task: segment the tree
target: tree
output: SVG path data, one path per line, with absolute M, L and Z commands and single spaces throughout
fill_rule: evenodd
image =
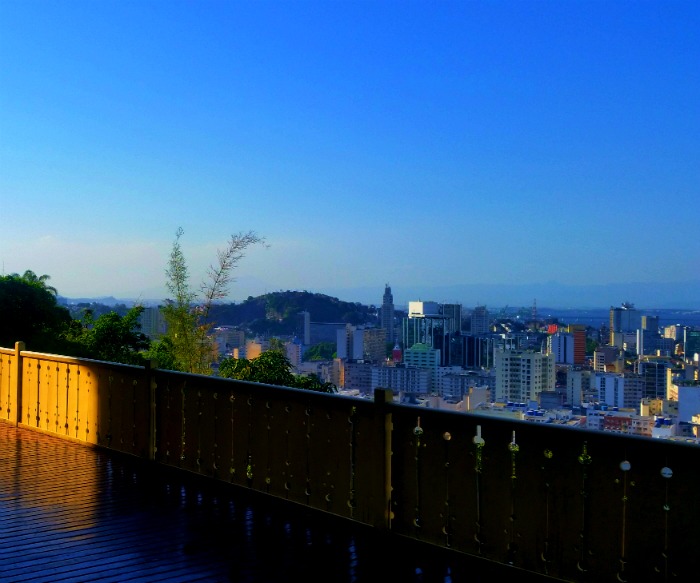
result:
M 50 278 L 50 276 L 45 274 L 38 277 L 32 270 L 26 270 L 21 276 L 16 273 L 11 275 L 25 282 L 47 290 L 55 296 L 57 296 L 57 291 L 55 287 L 47 285 L 46 281 L 47 282 Z
M 16 274 L 0 277 L 0 346 L 11 347 L 17 341 L 24 341 L 29 350 L 66 354 L 63 350 L 62 333 L 69 327 L 72 320 L 68 310 L 57 304 L 56 294 L 44 284 L 48 276 L 40 278 L 27 276 L 34 272 L 26 272 L 23 276 Z
M 589 337 L 586 340 L 586 354 L 591 355 L 594 353 L 597 348 L 599 344 L 596 340 Z
M 84 332 L 81 339 L 89 357 L 99 360 L 137 365 L 144 365 L 145 359 L 142 352 L 149 348 L 150 340 L 140 331 L 141 327 L 139 317 L 145 309 L 141 306 L 135 306 L 129 310 L 125 316 L 121 316 L 115 312 L 104 314 L 93 322 L 91 314 L 87 313 L 84 319 Z
M 228 358 L 223 359 L 219 364 L 219 376 L 227 378 L 274 385 L 291 387 L 330 393 L 335 393 L 338 389 L 331 383 L 324 383 L 315 375 L 304 376 L 291 373 L 292 366 L 288 358 L 280 350 L 268 350 L 253 360 Z
M 255 359 L 246 359 L 224 358 L 219 364 L 219 377 L 228 378 L 284 386 L 292 386 L 295 377 L 291 372 L 291 364 L 285 355 L 277 350 L 267 350 Z
M 226 297 L 232 278 L 232 272 L 243 257 L 246 249 L 254 244 L 264 244 L 264 240 L 253 231 L 231 235 L 226 248 L 217 252 L 218 263 L 209 267 L 206 280 L 202 283 L 198 293 L 190 288 L 188 267 L 181 247 L 180 240 L 184 233 L 183 228 L 178 228 L 166 272 L 168 290 L 173 296 L 162 309 L 168 326 L 167 337 L 172 348 L 173 361 L 175 369 L 185 372 L 203 374 L 212 374 L 211 365 L 216 361 L 218 356 L 215 344 L 210 332 L 215 323 L 210 320 L 210 312 L 214 303 Z
M 155 361 L 155 366 L 158 368 L 168 370 L 177 370 L 176 360 L 172 340 L 167 336 L 155 341 L 151 342 L 149 349 L 145 351 L 143 356 L 147 360 Z
M 303 361 L 328 360 L 335 358 L 336 354 L 336 343 L 332 342 L 321 342 L 308 348 L 304 354 Z

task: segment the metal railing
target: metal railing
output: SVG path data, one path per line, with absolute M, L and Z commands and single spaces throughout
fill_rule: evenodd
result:
M 700 481 L 700 448 L 696 445 L 395 404 L 390 391 L 375 391 L 374 401 L 225 379 L 29 352 L 18 342 L 14 349 L 0 349 L 0 416 L 5 422 L 125 453 L 264 493 L 430 544 L 565 580 L 670 581 L 697 573 L 700 542 L 698 488 Z

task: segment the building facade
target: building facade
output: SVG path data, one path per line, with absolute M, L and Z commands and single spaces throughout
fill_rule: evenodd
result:
M 496 383 L 495 396 L 496 401 L 513 402 L 522 402 L 537 401 L 540 392 L 554 390 L 556 382 L 555 362 L 553 354 L 548 354 L 532 351 L 512 350 L 496 351 L 495 358 Z
M 391 287 L 387 284 L 386 284 L 379 315 L 380 317 L 380 327 L 386 331 L 386 341 L 392 344 L 395 342 L 395 331 L 396 327 L 395 320 L 395 309 Z

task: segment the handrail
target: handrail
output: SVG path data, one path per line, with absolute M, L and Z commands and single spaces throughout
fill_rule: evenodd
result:
M 267 494 L 434 545 L 569 581 L 589 581 L 592 577 L 613 580 L 672 580 L 695 572 L 700 535 L 697 524 L 700 514 L 696 492 L 700 470 L 700 446 L 507 419 L 471 413 L 448 412 L 394 403 L 390 390 L 377 391 L 371 400 L 240 381 L 26 351 L 19 342 L 13 349 L 0 348 L 0 415 L 4 422 L 124 453 Z

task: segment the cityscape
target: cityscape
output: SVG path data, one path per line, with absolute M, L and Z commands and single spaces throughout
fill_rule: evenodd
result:
M 696 0 L 466 0 L 362 1 L 295 0 L 134 2 L 0 0 L 0 480 L 3 582 L 101 581 L 278 583 L 282 581 L 436 583 L 509 581 L 516 583 L 664 582 L 697 579 L 700 542 L 700 238 L 697 233 L 700 174 L 700 3 Z
M 386 285 L 373 322 L 355 325 L 341 322 L 317 322 L 309 311 L 298 312 L 294 334 L 277 336 L 296 374 L 312 375 L 337 387 L 340 394 L 370 399 L 377 388 L 392 389 L 396 401 L 422 407 L 474 413 L 611 432 L 700 443 L 700 379 L 699 375 L 700 327 L 693 324 L 697 314 L 691 310 L 674 323 L 661 320 L 657 309 L 646 311 L 627 301 L 610 308 L 606 319 L 594 325 L 569 321 L 538 312 L 535 301 L 529 310 L 489 310 L 485 305 L 469 307 L 456 303 L 412 300 L 405 309 L 395 306 L 391 286 Z M 254 359 L 271 347 L 272 336 L 252 335 L 250 331 L 220 322 L 213 330 L 221 357 Z M 165 327 L 158 307 L 147 307 L 142 316 L 143 331 L 156 339 Z M 308 348 L 320 344 L 331 345 L 332 358 L 305 358 Z

